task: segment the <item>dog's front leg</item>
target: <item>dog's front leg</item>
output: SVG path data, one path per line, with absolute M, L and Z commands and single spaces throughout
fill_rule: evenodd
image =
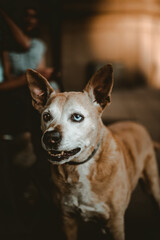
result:
M 66 240 L 77 240 L 77 222 L 75 218 L 68 216 L 64 216 L 63 219 L 63 223 L 64 235 L 65 233 Z
M 117 213 L 113 215 L 112 215 L 110 219 L 108 221 L 107 227 L 108 227 L 114 240 L 123 240 L 125 239 L 124 228 L 124 217 L 122 213 Z

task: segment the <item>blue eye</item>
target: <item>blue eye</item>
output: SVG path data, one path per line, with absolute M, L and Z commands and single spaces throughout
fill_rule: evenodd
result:
M 75 113 L 71 115 L 71 120 L 74 122 L 80 122 L 84 120 L 84 116 L 77 113 Z

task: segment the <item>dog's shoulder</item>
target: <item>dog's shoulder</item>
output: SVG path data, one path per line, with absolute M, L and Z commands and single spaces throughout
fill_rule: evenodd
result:
M 118 121 L 120 122 L 116 122 L 112 124 L 108 125 L 108 127 L 112 132 L 116 132 L 118 133 L 120 131 L 133 131 L 131 130 L 135 131 L 137 128 L 137 130 L 141 129 L 145 129 L 144 126 L 141 125 L 141 124 L 131 121 Z
M 126 143 L 127 142 L 131 144 L 135 143 L 133 144 L 141 145 L 142 142 L 148 144 L 151 142 L 151 139 L 145 127 L 138 123 L 130 121 L 124 121 L 116 123 L 115 123 L 108 126 L 109 130 L 111 131 L 113 135 L 118 137 L 120 140 L 121 141 Z

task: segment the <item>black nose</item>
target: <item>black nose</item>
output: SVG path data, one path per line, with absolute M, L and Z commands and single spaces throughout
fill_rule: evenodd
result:
M 43 141 L 46 146 L 51 147 L 57 144 L 61 141 L 62 137 L 60 132 L 56 130 L 52 131 L 49 131 L 45 133 L 43 137 Z

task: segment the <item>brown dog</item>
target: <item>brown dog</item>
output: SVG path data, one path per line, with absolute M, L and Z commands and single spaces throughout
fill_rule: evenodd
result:
M 42 144 L 48 155 L 48 160 L 52 163 L 51 167 L 54 186 L 54 202 L 61 208 L 63 217 L 64 229 L 67 240 L 75 240 L 77 236 L 77 223 L 76 215 L 78 214 L 86 221 L 96 217 L 104 220 L 105 226 L 109 228 L 115 240 L 124 240 L 124 215 L 132 193 L 139 179 L 142 178 L 147 184 L 153 196 L 160 207 L 160 190 L 158 172 L 152 140 L 144 127 L 132 122 L 123 122 L 111 125 L 107 127 L 103 125 L 101 118 L 102 113 L 105 107 L 110 101 L 110 97 L 113 84 L 113 70 L 111 65 L 107 65 L 100 69 L 91 79 L 83 92 L 72 92 L 56 93 L 51 87 L 45 78 L 35 71 L 31 70 L 27 70 L 27 77 L 33 101 L 33 106 L 41 113 L 42 119 L 41 127 L 43 132 L 42 140 Z

